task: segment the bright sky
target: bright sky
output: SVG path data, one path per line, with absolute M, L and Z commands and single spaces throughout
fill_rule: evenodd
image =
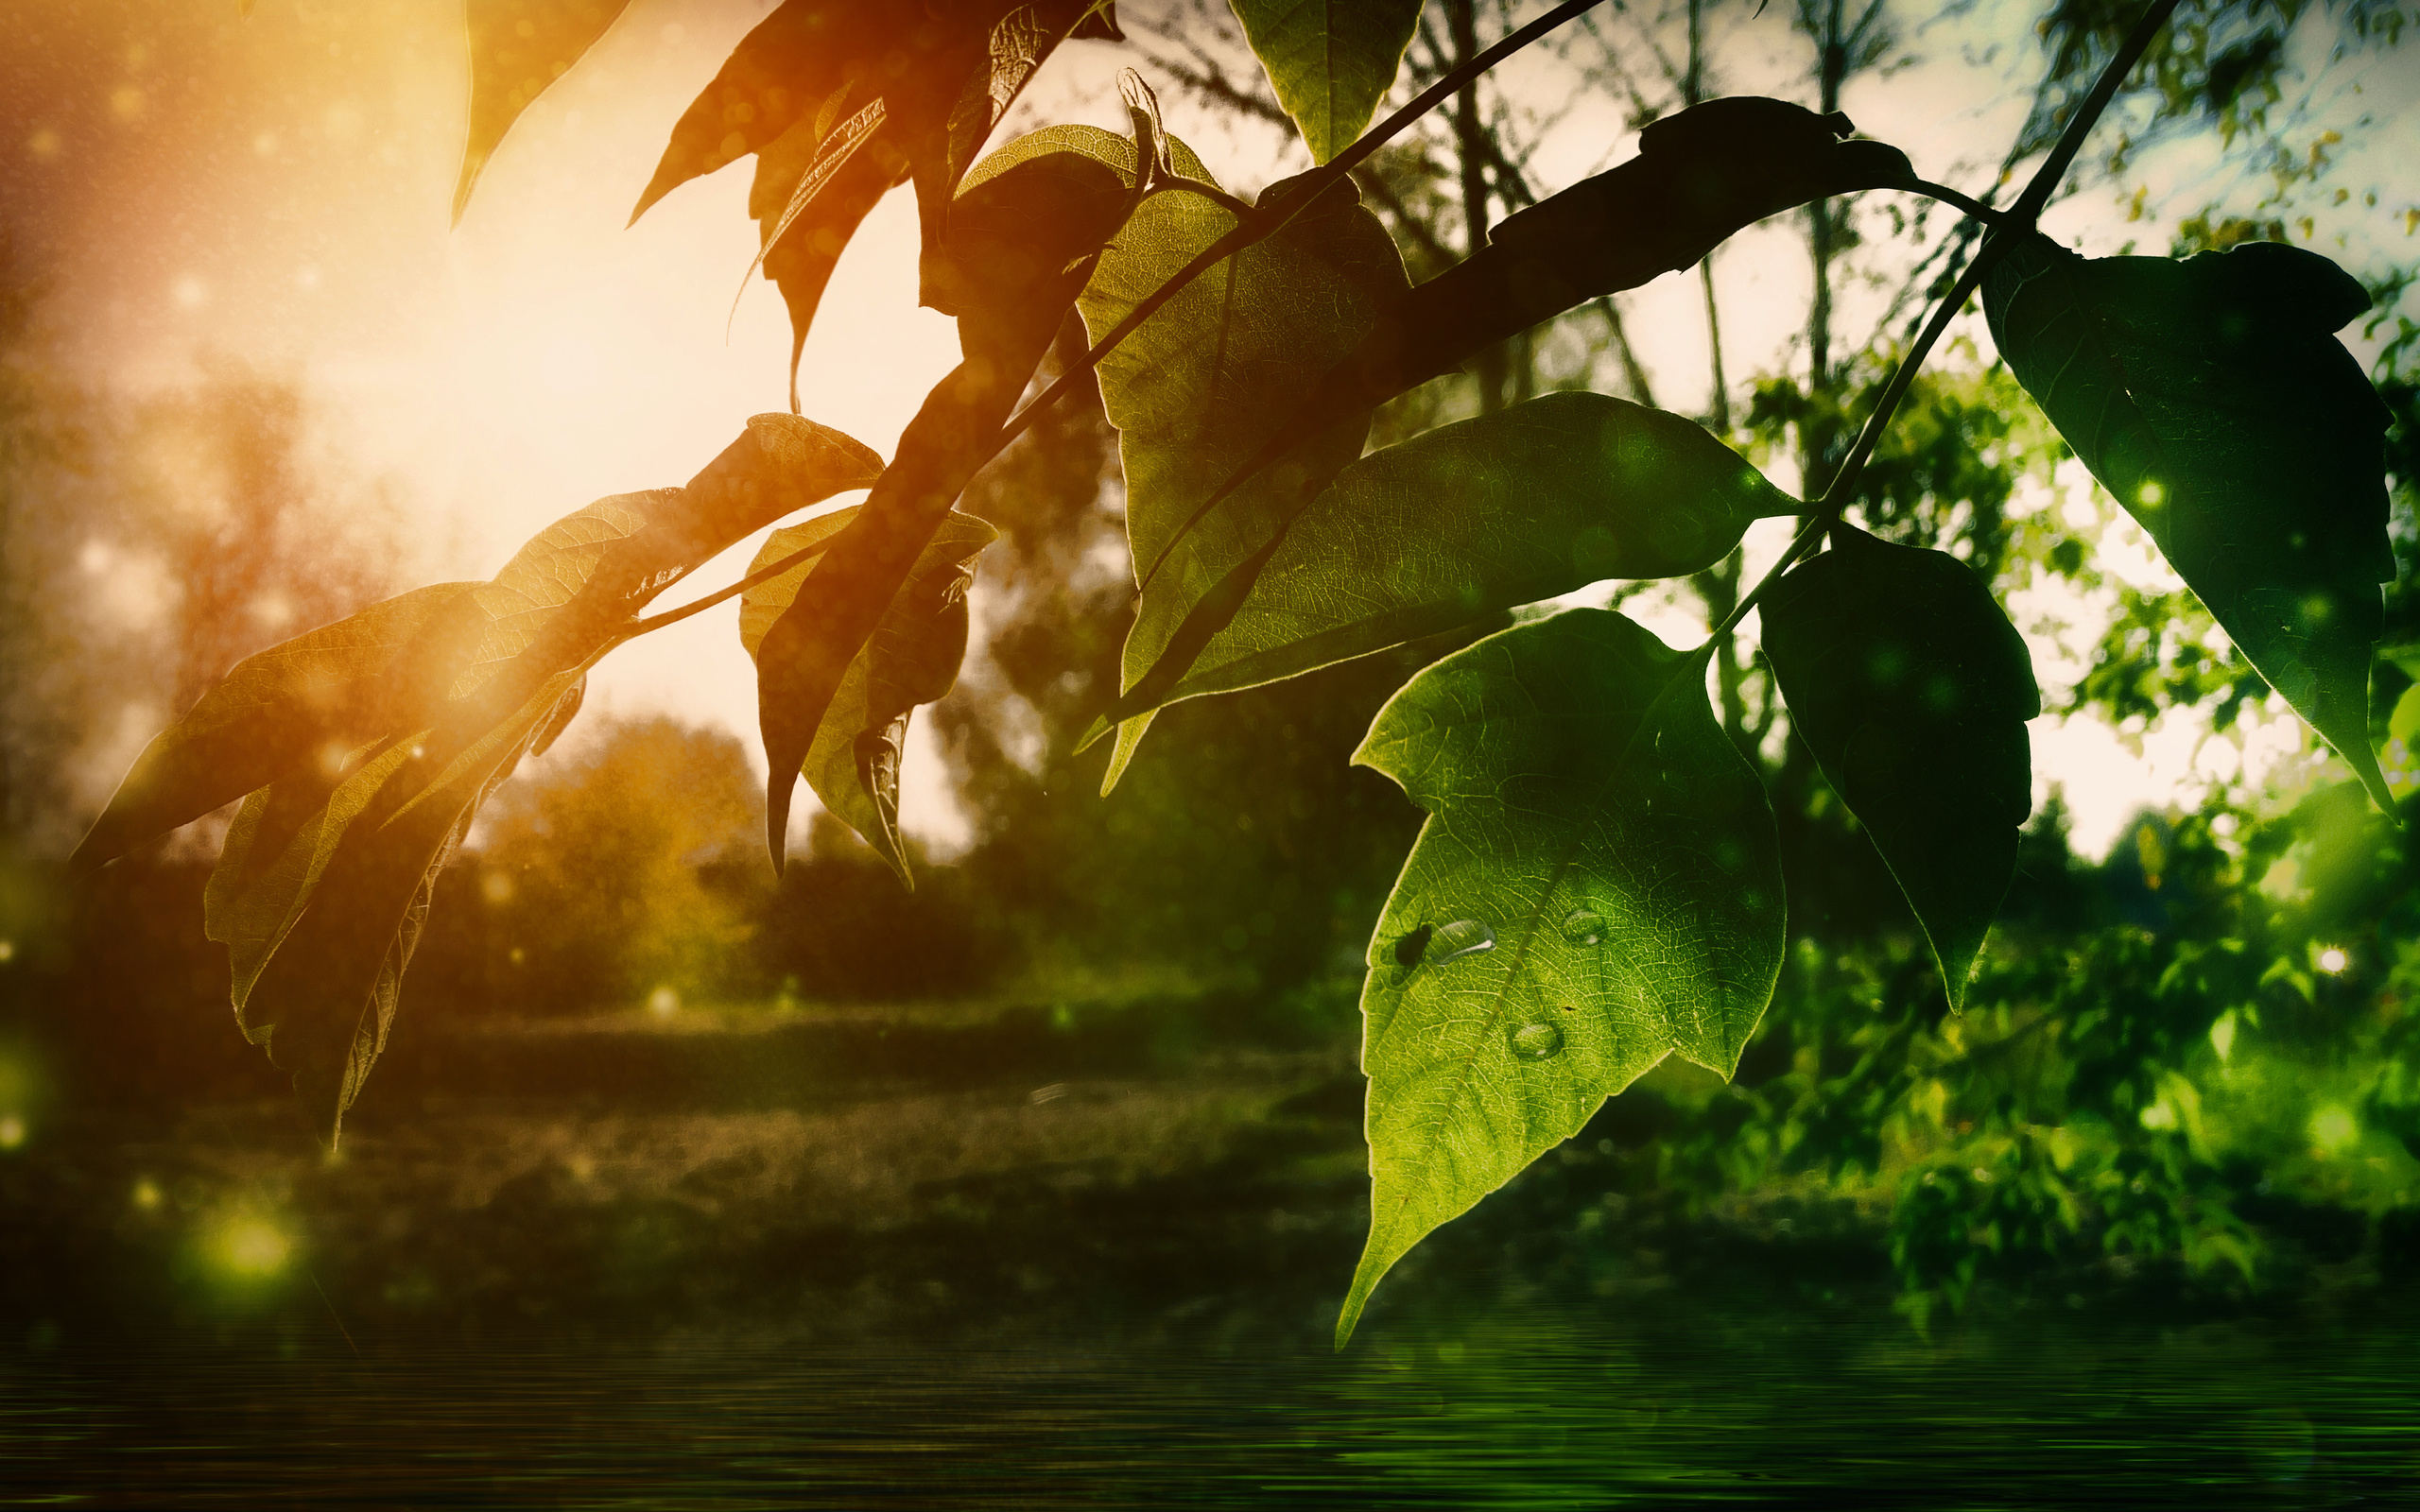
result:
M 677 115 L 767 7 L 756 0 L 636 0 L 595 52 L 527 113 L 487 170 L 460 230 L 446 226 L 466 108 L 460 0 L 261 0 L 244 22 L 233 0 L 0 0 L 0 207 L 25 261 L 52 281 L 51 317 L 81 370 L 129 391 L 191 381 L 202 353 L 226 352 L 297 376 L 310 387 L 328 441 L 357 469 L 389 477 L 424 529 L 419 579 L 486 575 L 536 528 L 600 495 L 683 481 L 755 412 L 784 407 L 787 321 L 771 285 L 751 281 L 725 339 L 725 320 L 754 248 L 744 165 L 681 188 L 631 230 L 623 225 Z M 925 391 L 957 357 L 951 322 L 914 306 L 913 209 L 902 189 L 871 217 L 840 266 L 808 347 L 800 388 L 806 413 L 887 453 Z M 1845 104 L 1865 132 L 1903 145 L 1927 177 L 1978 189 L 2022 115 L 2034 62 L 2028 9 L 1988 6 L 1902 36 L 1932 62 L 1858 81 Z M 591 708 L 661 710 L 732 727 L 755 747 L 752 674 L 729 607 L 620 650 L 596 675 Z M 2104 727 L 2043 720 L 2033 730 L 2040 780 L 2064 783 L 2083 847 L 2098 850 L 2135 807 L 2195 799 L 2195 731 L 2152 732 L 2139 759 Z M 1779 364 L 1808 291 L 1805 255 L 1787 231 L 1739 237 L 1717 263 L 1733 379 Z M 2062 209 L 2050 228 L 2105 252 L 2131 236 L 2160 248 L 2159 215 L 2193 210 L 2245 173 L 2206 150 L 2145 159 L 2152 223 L 2130 225 L 2105 192 Z M 1627 301 L 1632 331 L 1667 403 L 1696 408 L 1706 385 L 1705 337 L 1694 278 L 1666 277 Z M 1806 51 L 1775 5 L 1755 20 L 1745 6 L 1722 9 L 1716 56 L 1726 92 L 1803 94 Z M 1018 126 L 1082 119 L 1123 129 L 1111 80 L 1135 55 L 1109 43 L 1063 48 L 1020 111 Z M 1305 164 L 1273 131 L 1204 117 L 1164 89 L 1172 124 L 1231 184 L 1248 189 Z M 1636 149 L 1611 108 L 1577 111 L 1558 126 L 1533 163 L 1543 180 L 1564 183 Z M 964 831 L 923 743 L 908 758 L 907 823 L 943 843 Z M 2411 52 L 2369 69 L 2365 105 L 2390 122 L 2420 93 Z M 1542 112 L 1572 97 L 1568 74 L 1536 58 L 1503 76 L 1512 97 Z M 2299 727 L 2282 719 L 2254 742 L 2255 770 L 2299 747 Z M 2073 678 L 2055 637 L 2035 638 L 2046 687 Z M 1876 301 L 1854 289 L 1844 297 L 1844 335 L 1862 336 Z M 694 579 L 707 587 L 738 574 L 752 541 Z M 2332 39 L 2307 26 L 2293 56 L 2321 61 Z M 1656 622 L 1676 642 L 1690 627 Z

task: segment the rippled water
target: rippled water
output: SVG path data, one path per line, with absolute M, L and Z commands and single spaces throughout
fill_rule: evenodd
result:
M 2036 1326 L 1923 1340 L 1896 1319 L 1725 1318 L 1646 1328 L 1566 1309 L 1376 1332 L 1341 1357 L 1302 1346 L 1101 1349 L 717 1344 L 348 1350 L 335 1339 L 269 1347 L 176 1337 L 106 1350 L 58 1343 L 0 1355 L 0 1502 L 63 1499 L 115 1505 L 542 1505 L 574 1507 L 1283 1505 L 1551 1507 L 1698 1503 L 1892 1506 L 2420 1505 L 2420 1328 L 2354 1319 L 2333 1329 L 2238 1323 L 2182 1330 Z

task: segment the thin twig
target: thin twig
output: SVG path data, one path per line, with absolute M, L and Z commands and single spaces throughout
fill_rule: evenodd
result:
M 802 548 L 706 596 L 660 614 L 630 622 L 615 635 L 612 644 L 617 644 L 679 622 L 715 607 L 764 582 L 779 576 L 826 551 L 831 543 L 828 539 Z
M 1992 268 L 2033 224 L 2100 115 L 2180 1 L 2155 0 L 2111 60 L 2025 190 L 1935 310 L 1919 337 L 1899 363 L 1846 457 L 1828 484 L 1813 513 L 1786 552 L 1711 632 L 1704 645 L 1713 646 L 1760 600 L 1770 585 L 1813 546 L 1821 532 L 1840 517 L 1852 487 L 1929 352 Z
M 1947 186 L 1921 179 L 1891 186 L 1921 195 L 1951 206 L 1969 217 L 1996 230 L 2008 222 L 2009 213 L 1996 210 L 1982 201 Z

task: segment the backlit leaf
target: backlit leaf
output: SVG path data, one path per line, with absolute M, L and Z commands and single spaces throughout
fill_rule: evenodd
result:
M 737 47 L 680 120 L 631 219 L 682 183 L 753 153 L 758 158 L 749 212 L 760 226 L 760 262 L 784 294 L 793 328 L 792 370 L 832 270 L 862 218 L 890 187 L 915 180 L 926 268 L 945 243 L 952 195 L 984 140 L 1050 51 L 1068 35 L 1115 37 L 1108 7 L 1094 0 L 954 0 L 941 4 L 881 5 L 858 0 L 784 0 Z
M 661 588 L 766 524 L 875 477 L 881 459 L 850 438 L 789 415 L 760 416 L 685 487 L 603 499 L 543 530 L 489 582 L 425 592 L 247 661 L 163 741 L 164 760 L 137 769 L 136 797 L 160 787 L 153 771 L 177 777 L 184 808 L 240 781 L 253 789 L 232 828 L 205 898 L 205 931 L 230 947 L 233 1002 L 246 1034 L 268 1046 L 331 1140 L 384 1040 L 433 880 L 484 799 L 527 750 L 552 741 L 578 708 L 586 672 Z M 148 799 L 125 806 L 114 831 L 178 812 Z M 298 738 L 291 728 L 324 695 L 335 709 Z M 419 606 L 420 627 L 406 635 L 397 605 Z
M 911 711 L 943 696 L 955 683 L 966 645 L 970 619 L 965 596 L 974 576 L 973 558 L 998 535 L 991 524 L 955 511 L 945 518 L 838 686 L 804 760 L 802 772 L 826 809 L 851 826 L 891 866 L 905 885 L 913 885 L 898 839 L 899 768 Z M 767 631 L 794 600 L 814 564 L 814 558 L 752 589 L 743 596 L 739 637 L 752 657 L 758 657 Z M 772 534 L 751 567 L 752 574 L 802 550 L 827 543 L 858 511 L 845 508 Z
M 628 5 L 628 0 L 468 0 L 465 9 L 471 66 L 471 94 L 469 131 L 452 210 L 453 221 L 458 224 L 483 167 L 519 115 L 601 37 Z
M 1784 947 L 1784 904 L 1775 822 L 1755 775 L 1715 720 L 1704 691 L 1703 659 L 1672 653 L 1644 628 L 1613 611 L 1580 610 L 1498 632 L 1425 669 L 1382 708 L 1355 760 L 1391 776 L 1428 815 L 1373 938 L 1362 1002 L 1373 1211 L 1370 1235 L 1336 1331 L 1341 1346 L 1380 1278 L 1414 1244 L 1578 1130 L 1603 1102 L 1671 1053 L 1729 1077 L 1773 989 Z
M 1324 164 L 1360 135 L 1394 79 L 1420 16 L 1421 0 L 1234 0 L 1234 9 L 1286 112 L 1294 119 L 1316 163 Z
M 1792 727 L 1814 752 L 1827 780 L 1871 836 L 1927 934 L 1953 1007 L 1962 1007 L 1969 973 L 2015 868 L 2019 829 L 2031 812 L 2029 721 L 2042 711 L 2025 644 L 1973 568 L 1944 553 L 1888 543 L 1852 526 L 1835 524 L 1832 550 L 1789 571 L 1772 585 L 1761 605 L 1762 644 L 1788 706 Z
M 1255 554 L 1270 548 L 1282 525 L 1359 454 L 1368 431 L 1367 411 L 1339 421 L 1236 487 L 1236 474 L 1319 398 L 1321 381 L 1371 330 L 1381 310 L 1409 288 L 1401 258 L 1386 232 L 1346 180 L 1276 233 L 1204 272 L 1104 358 L 1098 370 L 1107 414 L 1120 433 L 1130 541 L 1143 596 L 1124 653 L 1124 687 L 1131 690 L 1160 658 L 1196 603 Z M 1107 253 L 1080 304 L 1095 340 L 1236 223 L 1235 214 L 1214 199 L 1184 189 L 1150 194 Z M 1115 784 L 1150 721 L 1148 713 L 1124 721 L 1103 789 Z
M 896 456 L 856 516 L 836 536 L 789 607 L 768 627 L 758 650 L 760 726 L 769 761 L 768 847 L 777 868 L 784 865 L 788 814 L 797 777 L 848 670 L 991 447 L 1090 274 L 1094 258 L 1132 208 L 1132 179 L 1103 153 L 1071 146 L 1067 149 L 1020 153 L 1002 169 L 977 171 L 953 209 L 947 256 L 935 280 L 959 318 L 963 361 L 935 387 L 901 437 Z
M 2182 261 L 2143 256 L 2087 260 L 2037 234 L 2025 237 L 1986 278 L 1982 295 L 1995 339 L 2012 370 L 2098 478 L 2147 531 L 2251 663 L 2350 765 L 2383 808 L 2394 801 L 2366 739 L 2370 657 L 2383 624 L 2379 583 L 2394 577 L 2382 451 L 2389 412 L 2334 334 L 2369 305 L 2355 279 L 2315 252 L 2258 242 Z
M 294 1077 L 297 1094 L 331 1146 L 389 1029 L 404 971 L 418 937 L 436 873 L 455 850 L 484 799 L 501 782 L 575 690 L 585 667 L 551 677 L 513 715 L 456 752 L 433 782 L 414 777 L 438 764 L 442 735 L 427 731 L 392 744 L 353 771 L 272 858 L 262 856 L 264 821 L 276 807 L 275 789 L 248 800 L 232 831 L 205 899 L 205 932 L 230 946 L 233 1000 L 243 1032 Z
M 96 867 L 263 786 L 295 766 L 318 759 L 332 763 L 402 716 L 393 707 L 401 690 L 395 668 L 440 613 L 479 585 L 451 582 L 412 591 L 242 660 L 183 716 L 149 743 L 73 856 L 78 868 Z
M 1287 527 L 1276 550 L 1238 570 L 1250 589 L 1222 628 L 1207 624 L 1223 595 L 1204 595 L 1156 664 L 1115 713 L 1129 715 L 1184 698 L 1256 685 L 1472 623 L 1502 610 L 1557 596 L 1603 579 L 1676 577 L 1710 567 L 1732 552 L 1754 519 L 1794 513 L 1800 506 L 1693 421 L 1608 396 L 1567 391 L 1440 428 L 1354 462 Z

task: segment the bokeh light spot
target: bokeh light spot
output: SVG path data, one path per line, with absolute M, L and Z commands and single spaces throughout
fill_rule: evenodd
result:
M 266 1277 L 283 1268 L 291 1251 L 291 1240 L 271 1224 L 253 1216 L 231 1220 L 218 1230 L 214 1247 L 218 1261 L 228 1270 L 242 1276 Z
M 2339 1154 L 2358 1142 L 2360 1132 L 2359 1125 L 2350 1111 L 2341 1106 L 2329 1105 L 2321 1108 L 2311 1118 L 2308 1130 L 2315 1152 L 2328 1156 Z
M 2349 967 L 2349 954 L 2340 947 L 2331 946 L 2323 949 L 2318 954 L 2317 963 L 2320 970 L 2329 974 L 2340 974 Z
M 649 995 L 647 1005 L 649 1013 L 658 1019 L 668 1020 L 678 1012 L 681 1006 L 681 1000 L 677 991 L 669 986 L 659 986 Z
M 0 1115 L 0 1150 L 15 1150 L 25 1143 L 27 1134 L 26 1126 L 22 1117 L 14 1113 Z
M 163 1194 L 158 1185 L 147 1177 L 137 1180 L 131 1192 L 131 1200 L 136 1207 L 147 1211 L 158 1210 L 163 1200 Z
M 59 156 L 63 148 L 63 139 L 57 130 L 44 128 L 33 132 L 27 143 L 27 150 L 37 161 L 49 161 Z

